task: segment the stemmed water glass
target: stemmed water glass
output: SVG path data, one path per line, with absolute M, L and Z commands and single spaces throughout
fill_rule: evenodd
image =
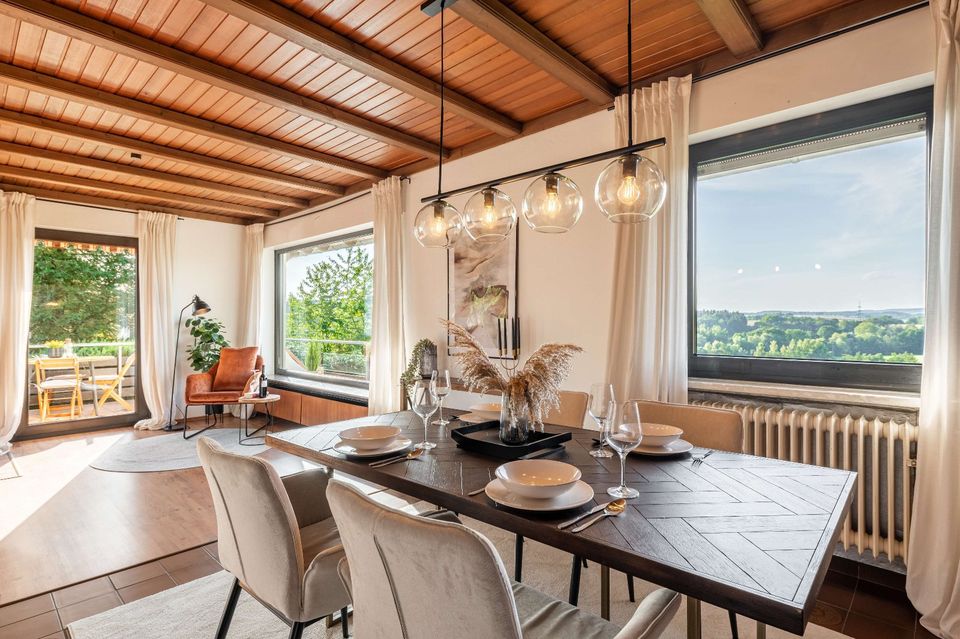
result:
M 436 447 L 436 444 L 428 441 L 428 427 L 429 419 L 438 409 L 438 398 L 436 392 L 436 379 L 429 380 L 419 380 L 411 385 L 408 392 L 410 405 L 413 411 L 423 420 L 424 428 L 424 441 L 415 446 L 419 449 L 428 450 Z
M 448 369 L 441 372 L 435 371 L 437 375 L 435 388 L 435 392 L 439 400 L 438 408 L 439 414 L 439 419 L 433 423 L 442 427 L 450 424 L 449 420 L 444 419 L 442 410 L 445 397 L 450 393 L 451 387 L 450 374 Z
M 623 403 L 618 414 L 614 418 L 605 436 L 607 442 L 619 455 L 621 463 L 620 486 L 608 488 L 607 493 L 613 497 L 626 499 L 638 497 L 640 493 L 635 489 L 626 486 L 624 477 L 625 467 L 625 460 L 628 453 L 638 447 L 642 440 L 642 432 L 638 401 L 628 401 Z
M 615 415 L 616 409 L 616 402 L 612 384 L 602 383 L 594 383 L 591 387 L 589 398 L 589 405 L 588 412 L 600 428 L 600 443 L 598 447 L 590 451 L 590 455 L 599 458 L 613 457 L 613 453 L 605 447 L 605 438 L 611 421 Z

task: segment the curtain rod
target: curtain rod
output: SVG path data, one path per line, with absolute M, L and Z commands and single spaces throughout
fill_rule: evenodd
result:
M 361 191 L 329 202 L 319 206 L 318 208 L 309 208 L 290 215 L 275 219 L 264 223 L 265 226 L 270 226 L 294 220 L 309 215 L 322 212 L 329 209 L 348 203 L 372 193 L 372 187 Z M 401 182 L 410 182 L 411 178 L 407 176 L 400 176 Z

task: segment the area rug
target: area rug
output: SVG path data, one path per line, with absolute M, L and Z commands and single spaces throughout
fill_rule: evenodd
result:
M 208 639 L 214 635 L 231 583 L 231 575 L 221 572 L 158 594 L 70 624 L 68 629 L 71 639 Z M 524 582 L 559 599 L 566 597 L 571 559 L 570 555 L 527 539 L 525 544 Z M 290 629 L 245 593 L 241 596 L 229 634 L 231 639 L 286 639 Z M 621 625 L 629 619 L 637 605 L 628 602 L 625 575 L 612 571 L 611 576 L 611 619 Z M 599 611 L 599 567 L 592 563 L 582 574 L 580 607 L 595 614 Z M 703 605 L 703 638 L 731 637 L 726 611 L 709 605 Z M 476 521 L 467 521 L 469 525 L 485 534 L 495 543 L 508 569 L 512 574 L 513 535 Z M 319 622 L 304 632 L 304 639 L 335 639 L 341 636 L 339 625 L 327 629 L 324 622 Z M 685 615 L 682 608 L 664 634 L 663 639 L 684 639 L 686 635 Z M 840 639 L 844 636 L 811 623 L 803 637 L 810 639 Z M 740 617 L 740 638 L 755 638 L 755 624 Z M 638 580 L 636 586 L 638 599 L 655 587 Z M 770 627 L 766 636 L 782 639 L 796 636 Z
M 197 437 L 185 441 L 180 432 L 170 434 L 118 441 L 89 465 L 93 468 L 113 472 L 155 472 L 187 469 L 201 466 L 196 449 Z M 238 443 L 239 429 L 217 428 L 206 431 L 203 435 L 218 441 L 227 451 L 243 455 L 256 455 L 267 450 L 262 439 L 256 438 L 246 443 L 256 445 L 242 445 Z

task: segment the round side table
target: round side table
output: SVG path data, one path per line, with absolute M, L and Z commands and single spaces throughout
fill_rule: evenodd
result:
M 238 431 L 238 442 L 242 445 L 260 445 L 258 444 L 247 444 L 246 442 L 251 439 L 262 439 L 265 435 L 258 436 L 257 433 L 266 429 L 274 424 L 274 418 L 271 412 L 270 406 L 281 399 L 280 395 L 274 394 L 269 394 L 264 397 L 255 396 L 253 397 L 242 397 L 237 401 L 241 408 L 243 427 L 242 431 Z M 249 432 L 250 417 L 257 406 L 262 406 L 266 416 L 263 425 Z

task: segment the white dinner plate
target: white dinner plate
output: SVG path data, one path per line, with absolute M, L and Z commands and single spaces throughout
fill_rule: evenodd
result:
M 688 452 L 694 448 L 693 444 L 685 440 L 681 439 L 672 442 L 665 446 L 639 446 L 631 452 L 641 455 L 656 456 L 667 456 L 676 455 Z
M 474 413 L 466 413 L 458 417 L 459 421 L 469 424 L 474 424 L 491 421 L 495 420 L 487 416 Z
M 403 452 L 410 448 L 413 442 L 407 438 L 399 438 L 387 446 L 382 448 L 370 450 L 359 450 L 352 446 L 342 441 L 334 446 L 333 450 L 346 456 L 360 458 L 367 458 L 384 456 L 390 454 Z
M 595 495 L 593 488 L 588 484 L 582 481 L 577 481 L 572 488 L 558 497 L 543 499 L 538 499 L 523 497 L 509 491 L 500 479 L 492 479 L 485 488 L 486 495 L 497 504 L 520 510 L 543 512 L 559 511 L 575 508 L 592 501 Z

